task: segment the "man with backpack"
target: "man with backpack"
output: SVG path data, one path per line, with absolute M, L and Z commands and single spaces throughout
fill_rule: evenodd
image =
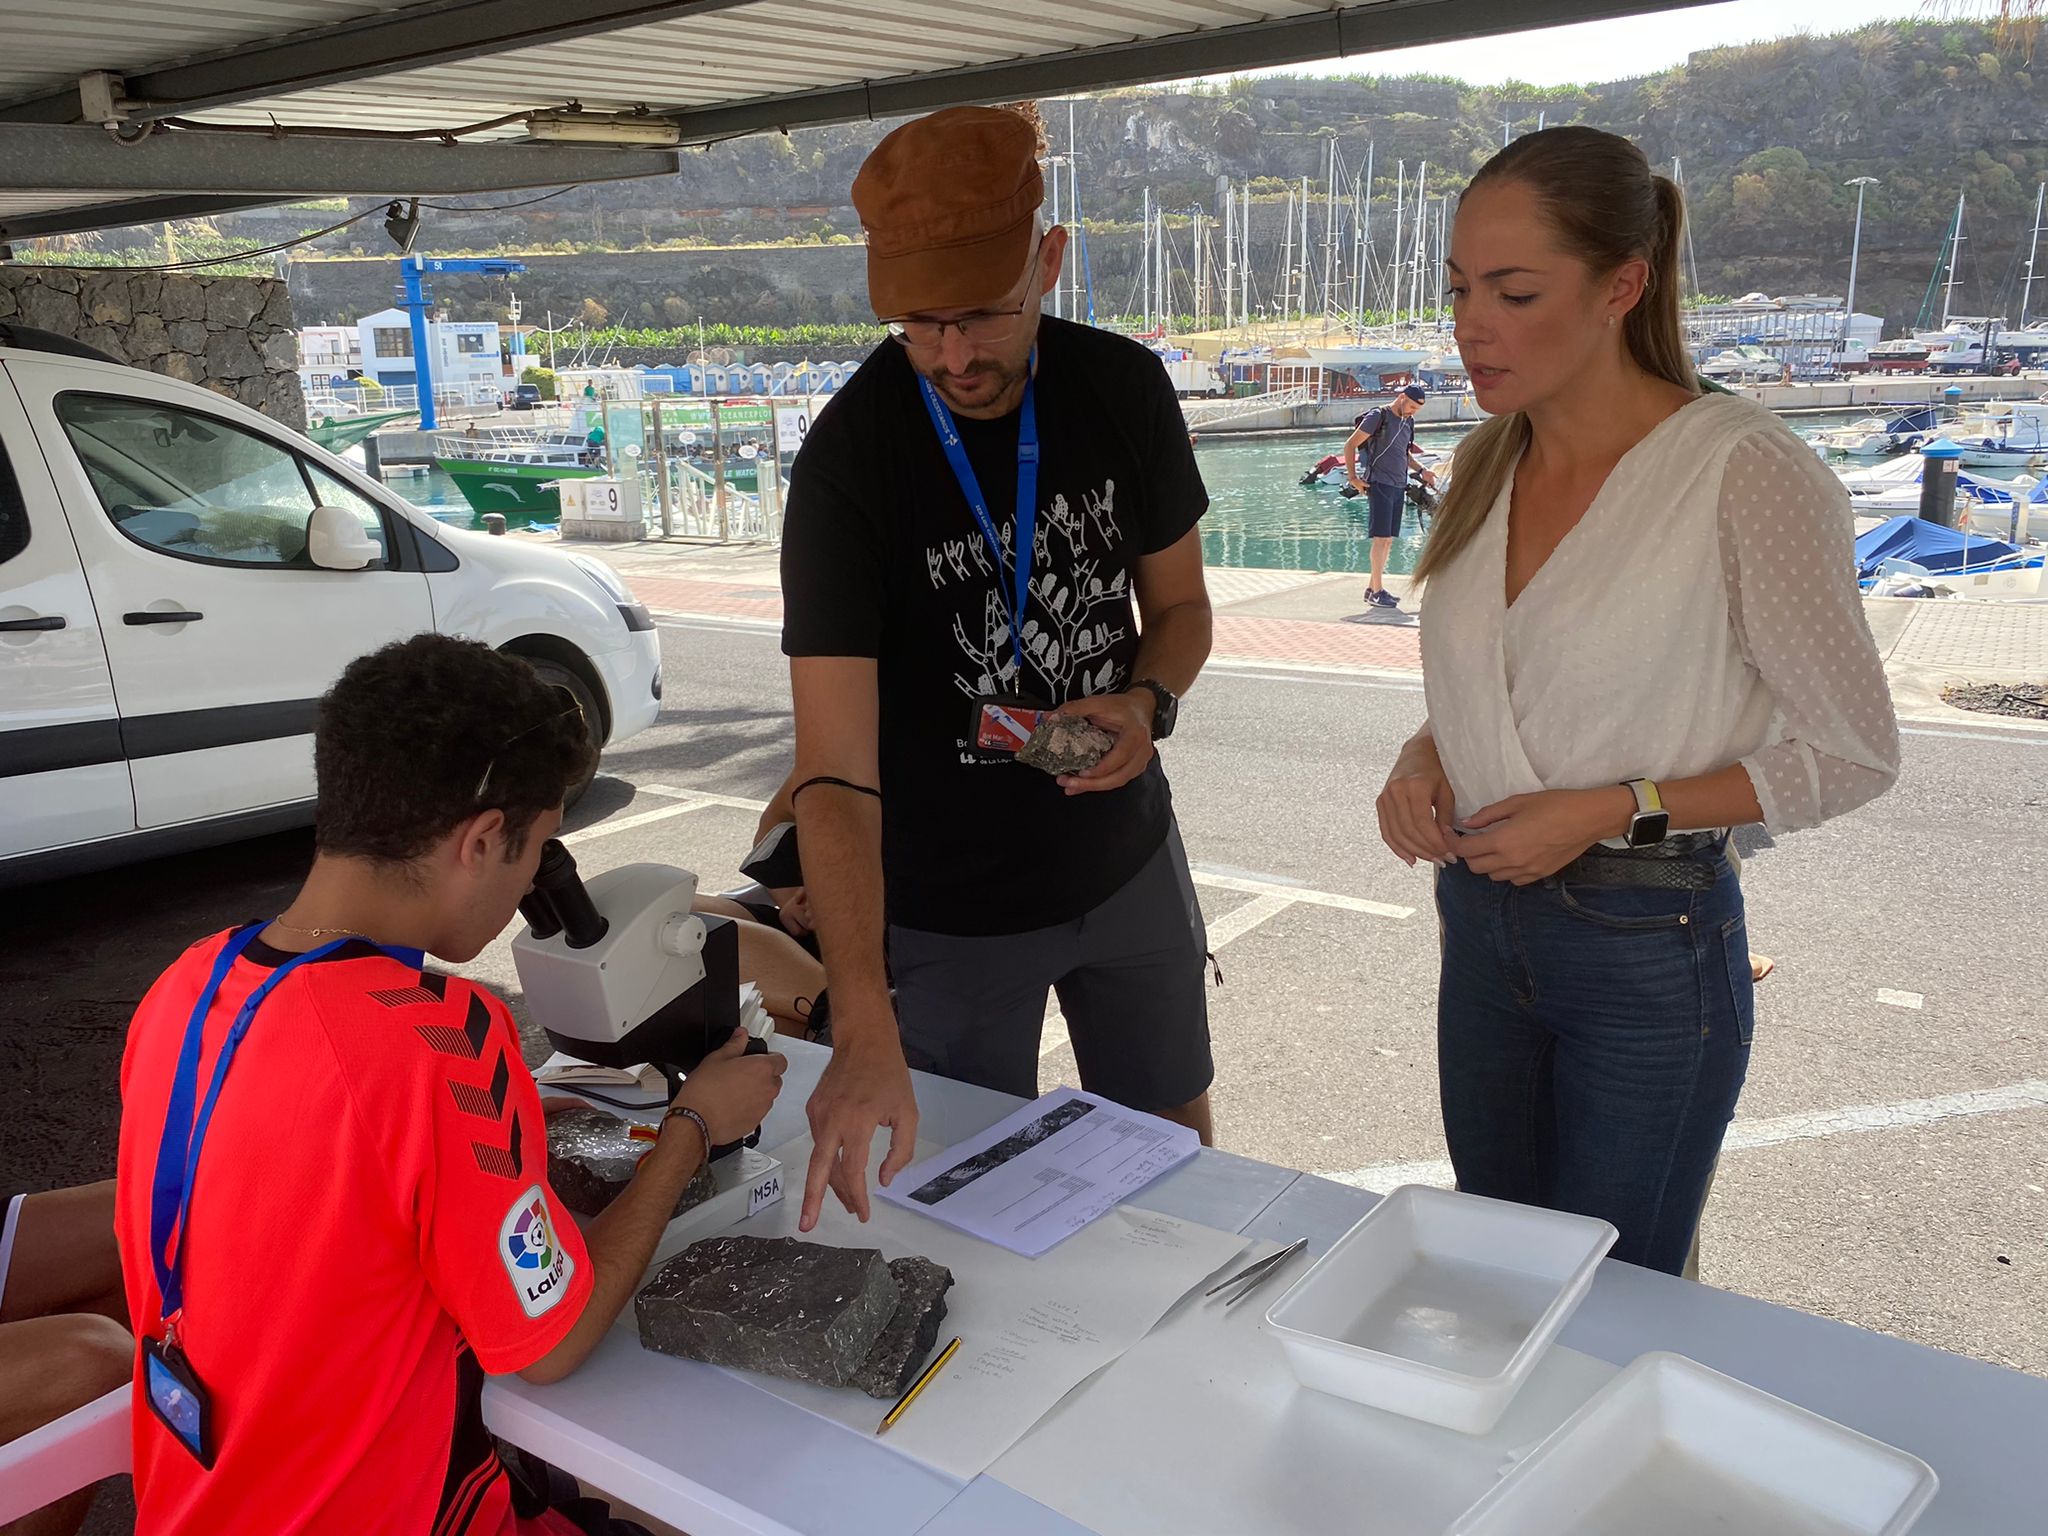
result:
M 1368 497 L 1371 571 L 1366 597 L 1369 605 L 1398 610 L 1399 602 L 1383 585 L 1391 543 L 1400 533 L 1411 461 L 1419 457 L 1412 421 L 1428 394 L 1422 384 L 1410 383 L 1388 405 L 1366 411 L 1357 418 L 1344 449 L 1344 463 L 1350 486 Z M 1433 487 L 1436 479 L 1430 470 L 1420 470 L 1423 485 Z

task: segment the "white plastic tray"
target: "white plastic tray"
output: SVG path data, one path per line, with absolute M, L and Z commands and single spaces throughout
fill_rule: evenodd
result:
M 1904 1536 L 1936 1492 L 1937 1476 L 1912 1456 L 1672 1353 L 1642 1355 L 1574 1414 L 1453 1525 L 1447 1536 L 1643 1536 Z
M 1269 1311 L 1266 1318 L 1304 1386 L 1469 1434 L 1487 1434 L 1578 1304 L 1618 1233 L 1605 1221 L 1414 1185 L 1394 1189 L 1326 1253 Z

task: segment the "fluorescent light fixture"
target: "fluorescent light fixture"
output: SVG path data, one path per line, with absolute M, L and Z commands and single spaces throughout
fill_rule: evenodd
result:
M 554 113 L 538 113 L 527 123 L 527 138 L 536 141 L 663 147 L 674 147 L 680 143 L 680 128 L 674 121 L 648 116 Z

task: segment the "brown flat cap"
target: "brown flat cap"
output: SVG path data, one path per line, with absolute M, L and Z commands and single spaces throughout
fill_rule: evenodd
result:
M 1037 162 L 1037 130 L 1015 111 L 967 106 L 944 110 L 905 124 L 887 135 L 870 154 L 853 182 L 852 199 L 867 236 L 869 293 L 875 314 L 886 319 L 917 312 L 988 305 L 1008 294 L 1022 276 L 1033 245 L 1044 186 Z

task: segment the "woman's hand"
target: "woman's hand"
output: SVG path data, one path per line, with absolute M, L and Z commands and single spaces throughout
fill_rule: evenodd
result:
M 1634 795 L 1625 785 L 1590 790 L 1549 790 L 1509 797 L 1479 811 L 1462 824 L 1466 835 L 1458 839 L 1458 855 L 1473 872 L 1520 886 L 1548 878 L 1599 840 L 1624 833 L 1635 809 Z
M 1450 830 L 1454 815 L 1454 796 L 1432 736 L 1420 733 L 1405 744 L 1376 803 L 1381 836 L 1388 847 L 1412 868 L 1419 860 L 1440 866 L 1458 856 L 1452 852 Z

